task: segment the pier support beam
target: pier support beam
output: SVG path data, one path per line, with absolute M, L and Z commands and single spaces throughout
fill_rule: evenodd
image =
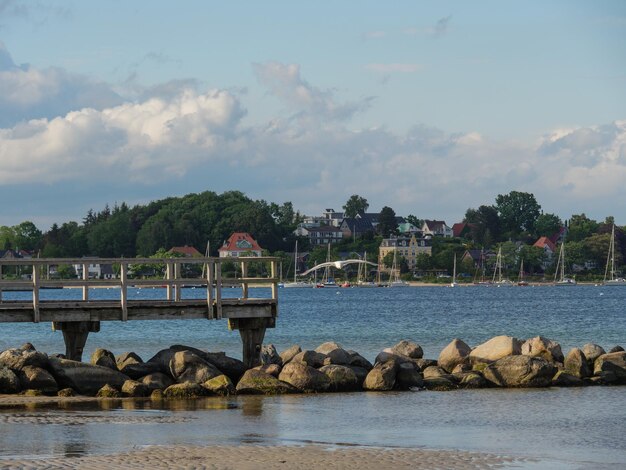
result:
M 62 331 L 64 340 L 66 347 L 66 358 L 75 361 L 81 361 L 82 359 L 83 350 L 90 332 L 100 332 L 100 321 L 79 321 L 77 322 L 53 322 L 53 329 Z
M 243 343 L 243 361 L 245 366 L 249 369 L 257 366 L 261 364 L 261 350 L 266 328 L 271 328 L 275 327 L 275 318 L 231 318 L 229 321 L 229 328 L 239 330 L 240 335 Z

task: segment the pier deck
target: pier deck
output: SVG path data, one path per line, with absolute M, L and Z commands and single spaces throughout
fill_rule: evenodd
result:
M 239 330 L 243 343 L 243 360 L 249 368 L 259 363 L 261 346 L 266 328 L 273 328 L 278 313 L 277 298 L 278 293 L 277 258 L 264 257 L 220 258 L 205 257 L 201 258 L 163 258 L 107 259 L 101 258 L 53 259 L 0 259 L 0 322 L 52 322 L 53 330 L 62 330 L 66 346 L 66 357 L 80 361 L 88 333 L 99 331 L 101 321 L 167 320 L 207 319 L 212 320 L 227 319 L 230 328 Z M 129 289 L 164 289 L 164 298 L 150 300 L 129 298 Z M 100 279 L 90 276 L 90 269 L 97 265 L 110 265 L 115 267 L 114 279 Z M 54 279 L 59 266 L 73 266 L 81 278 Z M 96 298 L 95 289 L 118 289 L 118 298 Z M 255 298 L 249 296 L 251 286 L 269 288 L 269 297 Z M 240 287 L 241 298 L 223 298 L 222 291 L 231 287 Z M 46 289 L 64 289 L 52 300 L 41 300 L 41 294 Z M 19 300 L 8 298 L 11 291 L 32 291 L 32 299 L 25 300 L 23 294 Z M 223 276 L 223 267 L 228 263 L 236 268 L 237 278 Z M 138 267 L 151 272 L 153 279 L 137 279 Z M 183 288 L 194 285 L 194 298 L 183 298 Z M 164 279 L 153 278 L 162 271 Z M 81 291 L 78 300 L 75 288 Z

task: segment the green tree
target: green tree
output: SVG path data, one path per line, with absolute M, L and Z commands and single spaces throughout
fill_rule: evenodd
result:
M 369 205 L 366 198 L 360 196 L 355 194 L 350 197 L 343 207 L 344 211 L 344 216 L 347 218 L 354 218 L 357 214 L 361 214 L 366 212 L 369 207 Z
M 15 244 L 17 248 L 32 251 L 36 250 L 41 246 L 42 240 L 42 232 L 35 225 L 35 224 L 29 221 L 25 221 L 14 227 L 15 239 Z
M 533 194 L 524 192 L 512 191 L 506 195 L 498 195 L 496 199 L 496 206 L 502 225 L 504 231 L 508 233 L 509 237 L 515 237 L 524 232 L 533 232 L 534 230 L 536 221 L 540 214 L 541 207 L 537 202 Z
M 379 222 L 377 228 L 378 232 L 385 238 L 391 235 L 398 235 L 398 228 L 396 220 L 396 216 L 395 211 L 390 207 L 386 206 L 382 208 L 382 209 L 379 215 Z
M 546 236 L 550 237 L 559 231 L 563 225 L 562 221 L 557 215 L 548 213 L 542 214 L 537 218 L 535 225 L 535 236 L 537 237 Z
M 524 271 L 532 274 L 543 270 L 543 265 L 546 260 L 546 255 L 543 249 L 541 248 L 529 245 L 524 245 L 520 247 L 518 255 L 519 260 L 518 265 L 523 259 L 524 265 Z
M 470 235 L 471 239 L 478 245 L 483 246 L 490 246 L 495 242 L 500 240 L 501 234 L 501 226 L 500 217 L 497 209 L 493 206 L 482 205 L 477 209 L 468 208 L 465 215 L 464 221 L 472 224 Z
M 421 229 L 422 225 L 423 225 L 424 221 L 423 219 L 418 219 L 415 215 L 411 214 L 406 217 L 407 222 L 408 222 L 414 226 L 419 229 Z
M 597 232 L 599 225 L 595 220 L 590 219 L 583 213 L 581 214 L 572 216 L 569 221 L 567 237 L 567 241 L 581 241 Z

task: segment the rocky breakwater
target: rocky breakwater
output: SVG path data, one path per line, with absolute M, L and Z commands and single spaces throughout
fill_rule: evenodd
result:
M 136 353 L 128 352 L 116 356 L 110 351 L 99 349 L 94 352 L 89 364 L 68 360 L 59 355 L 50 355 L 37 351 L 30 343 L 0 352 L 0 394 L 52 395 L 67 396 L 82 395 L 106 398 L 137 397 L 151 397 L 155 399 L 185 399 L 213 395 L 309 393 L 404 390 L 429 390 L 442 391 L 468 388 L 615 385 L 626 385 L 626 353 L 622 347 L 616 346 L 607 352 L 600 345 L 590 344 L 570 350 L 565 356 L 556 341 L 540 337 L 523 340 L 507 336 L 498 336 L 472 348 L 460 339 L 454 339 L 440 353 L 437 359 L 424 359 L 422 349 L 418 344 L 404 340 L 380 353 L 372 363 L 355 351 L 345 349 L 335 342 L 327 342 L 312 350 L 305 350 L 295 345 L 279 353 L 273 345 L 264 345 L 261 356 L 262 365 L 246 371 L 243 363 L 222 353 L 214 353 L 183 345 L 175 345 L 158 352 L 145 362 Z

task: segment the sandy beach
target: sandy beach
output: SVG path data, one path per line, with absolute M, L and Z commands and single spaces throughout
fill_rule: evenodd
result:
M 523 466 L 524 461 L 489 454 L 439 450 L 362 448 L 314 445 L 300 446 L 259 446 L 242 445 L 238 446 L 165 446 L 151 447 L 113 455 L 92 455 L 88 456 L 0 460 L 0 468 L 41 469 L 67 468 L 76 469 L 209 469 L 222 470 L 231 469 L 252 470 L 261 469 L 343 469 L 376 470 L 385 468 L 396 469 L 477 469 L 509 468 Z

